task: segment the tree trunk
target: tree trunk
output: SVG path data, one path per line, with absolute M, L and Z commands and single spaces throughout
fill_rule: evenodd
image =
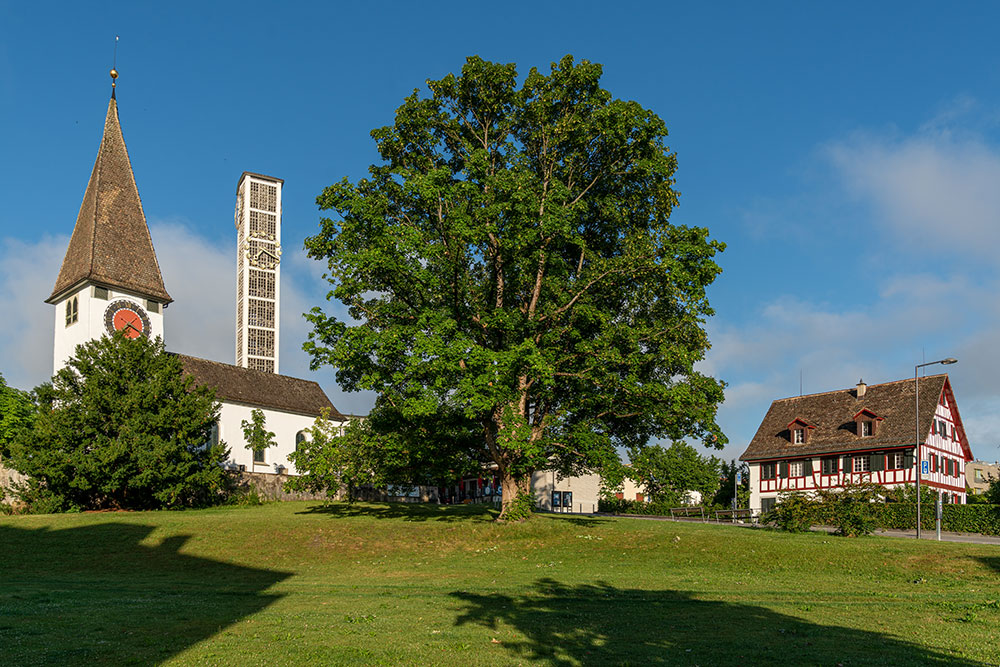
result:
M 532 504 L 530 484 L 530 475 L 518 479 L 508 471 L 501 471 L 502 505 L 501 513 L 497 520 L 502 521 L 524 519 L 522 507 L 519 503 L 519 498 L 526 495 Z M 521 498 L 520 503 L 526 502 Z

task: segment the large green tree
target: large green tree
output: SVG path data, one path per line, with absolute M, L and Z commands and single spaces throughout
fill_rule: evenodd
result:
M 600 470 L 620 465 L 615 448 L 643 446 L 651 437 L 694 438 L 720 447 L 726 440 L 714 420 L 723 384 L 693 369 L 710 345 L 702 324 L 711 311 L 704 291 L 720 271 L 712 257 L 724 247 L 703 228 L 672 225 L 668 220 L 679 199 L 673 185 L 677 159 L 665 144 L 667 130 L 660 117 L 635 102 L 618 100 L 599 86 L 602 66 L 566 56 L 546 75 L 532 68 L 520 86 L 515 66 L 468 58 L 460 75 L 427 82 L 429 96 L 414 91 L 397 110 L 394 124 L 372 131 L 382 162 L 369 168 L 369 178 L 332 184 L 317 198 L 320 208 L 334 213 L 305 244 L 311 257 L 328 261 L 333 296 L 347 306 L 349 318 L 339 319 L 315 308 L 309 316 L 313 328 L 306 346 L 315 367 L 331 364 L 345 389 L 379 391 L 385 407 L 412 423 L 461 413 L 484 458 L 494 462 L 502 480 L 505 518 L 528 491 L 531 471 L 553 467 L 563 471 Z
M 48 509 L 141 509 L 181 507 L 213 503 L 226 487 L 227 475 L 220 464 L 229 456 L 224 443 L 212 443 L 212 427 L 218 416 L 219 406 L 210 387 L 194 387 L 175 356 L 164 352 L 162 342 L 141 337 L 132 340 L 118 333 L 79 345 L 73 358 L 54 376 L 51 388 L 37 392 L 41 399 L 33 427 L 17 436 L 9 449 L 11 466 L 29 476 L 29 486 L 21 492 L 28 503 L 43 501 Z

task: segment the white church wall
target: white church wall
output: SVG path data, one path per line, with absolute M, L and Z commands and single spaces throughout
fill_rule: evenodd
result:
M 308 430 L 315 423 L 315 417 L 265 408 L 259 408 L 265 416 L 265 428 L 274 433 L 277 446 L 268 447 L 264 453 L 265 463 L 254 463 L 252 451 L 246 448 L 246 441 L 243 434 L 242 421 L 251 421 L 251 413 L 255 406 L 228 402 L 222 402 L 219 420 L 219 437 L 226 443 L 230 450 L 229 462 L 237 466 L 244 465 L 247 472 L 277 474 L 282 466 L 286 474 L 299 474 L 288 457 L 295 449 L 296 435 L 301 431 Z
M 150 337 L 163 336 L 163 304 L 158 304 L 158 312 L 150 312 L 147 301 L 130 293 L 109 289 L 107 299 L 94 297 L 94 285 L 86 284 L 80 288 L 70 293 L 56 304 L 55 311 L 53 374 L 65 366 L 67 361 L 75 355 L 77 346 L 106 334 L 105 315 L 108 306 L 115 301 L 124 300 L 131 302 L 144 312 L 150 323 Z M 73 298 L 77 298 L 77 320 L 70 324 L 66 325 L 66 304 Z

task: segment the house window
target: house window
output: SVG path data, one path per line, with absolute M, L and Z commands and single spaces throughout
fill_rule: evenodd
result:
M 983 471 L 980 469 L 975 469 L 974 474 L 974 476 L 975 482 L 980 483 L 984 482 L 983 475 Z
M 863 437 L 867 437 L 872 435 L 872 423 L 870 420 L 860 421 L 861 431 L 860 435 Z
M 552 491 L 552 507 L 557 508 L 561 507 L 562 492 L 558 491 Z
M 794 461 L 789 463 L 789 477 L 802 477 L 804 473 L 803 472 L 803 461 Z
M 827 457 L 822 459 L 822 474 L 827 475 L 833 475 L 838 473 L 838 461 L 837 457 Z
M 66 302 L 65 324 L 67 327 L 78 321 L 78 297 L 74 296 Z
M 893 469 L 903 469 L 905 465 L 905 454 L 902 452 L 897 452 L 892 455 L 892 465 Z
M 761 475 L 762 479 L 766 480 L 775 479 L 777 470 L 776 469 L 776 463 L 772 462 L 768 463 L 761 464 Z
M 300 431 L 296 433 L 295 440 L 295 451 L 300 451 L 302 444 L 307 441 L 305 431 Z
M 853 459 L 853 473 L 870 472 L 870 457 L 866 456 L 855 456 Z
M 776 498 L 761 498 L 761 510 L 762 514 L 765 514 L 772 510 L 776 504 Z
M 256 464 L 266 464 L 265 453 L 265 449 L 259 450 L 253 450 L 253 462 Z
M 793 444 L 803 444 L 805 441 L 805 430 L 802 428 L 797 428 L 793 430 Z

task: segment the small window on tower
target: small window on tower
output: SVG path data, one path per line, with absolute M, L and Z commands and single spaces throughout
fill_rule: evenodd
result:
M 147 300 L 146 303 L 147 309 L 149 312 L 156 313 L 160 312 L 160 306 L 159 302 L 151 300 Z
M 109 300 L 109 291 L 107 288 L 95 286 L 93 291 L 93 295 L 95 299 L 105 300 Z
M 66 302 L 66 306 L 65 323 L 67 327 L 77 322 L 78 320 L 78 297 L 74 296 Z

